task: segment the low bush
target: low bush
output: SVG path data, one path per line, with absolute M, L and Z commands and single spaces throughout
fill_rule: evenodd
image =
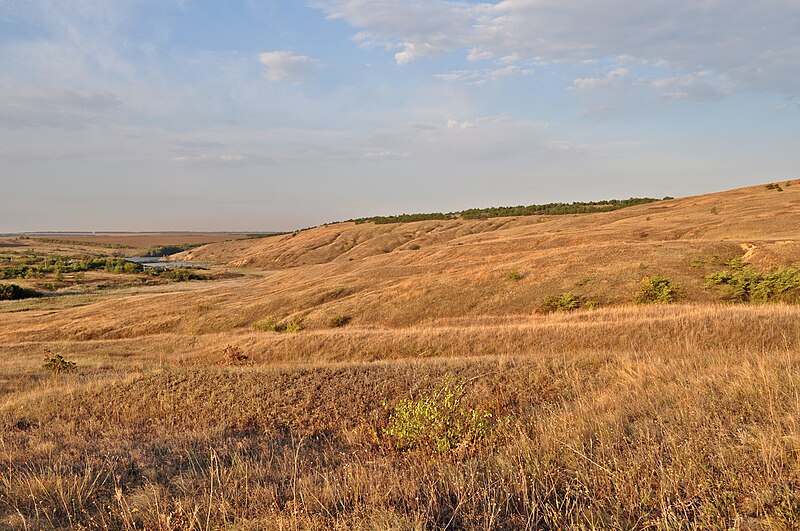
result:
M 69 373 L 75 371 L 77 367 L 77 363 L 75 362 L 66 360 L 60 354 L 52 355 L 47 355 L 45 356 L 42 368 L 53 373 L 58 374 Z
M 418 398 L 405 398 L 395 405 L 391 413 L 388 426 L 383 432 L 390 440 L 394 449 L 405 451 L 417 449 L 433 453 L 444 453 L 460 448 L 466 448 L 479 445 L 491 436 L 493 428 L 493 416 L 492 411 L 465 407 L 462 402 L 466 392 L 464 383 L 455 382 L 452 377 L 446 376 L 435 389 L 424 393 Z
M 638 304 L 668 304 L 676 301 L 679 297 L 679 290 L 668 278 L 658 275 L 644 277 L 641 281 L 639 289 L 634 298 L 634 302 Z
M 550 296 L 544 299 L 540 305 L 539 310 L 544 313 L 563 312 L 570 312 L 579 309 L 584 303 L 582 297 L 570 291 L 557 295 Z

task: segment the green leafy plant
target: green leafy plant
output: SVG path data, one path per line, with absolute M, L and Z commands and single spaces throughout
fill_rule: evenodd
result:
M 543 300 L 539 308 L 542 313 L 564 312 L 570 312 L 579 309 L 584 303 L 583 298 L 571 291 L 560 294 L 547 297 Z
M 403 399 L 395 405 L 391 413 L 388 426 L 383 432 L 390 440 L 393 447 L 398 450 L 405 451 L 418 449 L 434 453 L 445 453 L 456 449 L 479 445 L 490 437 L 493 427 L 493 413 L 489 410 L 464 407 L 463 400 L 466 392 L 464 383 L 455 382 L 451 376 L 446 376 L 440 381 L 438 386 L 416 398 Z
M 42 368 L 56 374 L 70 373 L 76 370 L 77 366 L 76 362 L 66 360 L 59 354 L 51 355 L 49 354 L 44 357 L 44 361 Z
M 644 277 L 641 281 L 639 289 L 634 298 L 634 302 L 638 304 L 666 304 L 674 302 L 678 299 L 680 291 L 668 278 L 658 275 Z

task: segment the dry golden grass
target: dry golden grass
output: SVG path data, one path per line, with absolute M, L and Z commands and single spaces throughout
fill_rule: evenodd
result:
M 599 215 L 419 223 L 393 226 L 335 225 L 287 236 L 212 245 L 193 253 L 251 266 L 245 278 L 0 303 L 0 529 L 798 529 L 800 521 L 800 305 L 722 305 L 702 278 L 737 255 L 760 267 L 798 262 L 799 183 L 780 193 L 759 187 L 667 202 Z M 446 380 L 464 383 L 463 411 L 492 412 L 486 436 L 441 454 L 427 447 L 402 452 L 388 431 L 396 404 L 423 396 Z M 681 286 L 684 298 L 675 305 L 637 306 L 629 303 L 642 275 L 663 273 Z M 543 297 L 570 289 L 602 303 L 601 309 L 543 316 L 535 312 Z M 252 324 L 268 319 L 302 318 L 304 329 L 292 334 L 253 330 Z M 56 354 L 77 362 L 77 372 L 55 375 L 41 369 L 44 356 Z M 245 366 L 218 367 L 226 345 L 238 347 L 248 358 Z M 331 328 L 329 320 L 337 315 L 353 318 L 344 327 Z M 508 279 L 510 269 L 522 273 L 519 280 Z

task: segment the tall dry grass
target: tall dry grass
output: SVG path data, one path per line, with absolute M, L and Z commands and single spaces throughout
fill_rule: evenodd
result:
M 472 327 L 456 319 L 409 330 L 346 330 L 267 336 L 290 351 L 308 342 L 309 363 L 258 353 L 250 367 L 218 368 L 207 351 L 176 365 L 142 353 L 104 360 L 75 357 L 83 371 L 55 377 L 40 372 L 26 359 L 34 345 L 21 345 L 10 352 L 1 368 L 7 378 L 15 368 L 24 373 L 16 387 L 5 388 L 0 404 L 0 522 L 8 528 L 175 529 L 794 529 L 800 525 L 800 367 L 796 307 L 711 307 L 624 308 L 544 318 L 497 318 Z M 492 435 L 479 444 L 440 454 L 429 450 L 397 451 L 386 431 L 394 404 L 435 387 L 445 375 L 467 384 L 463 407 L 492 411 Z M 330 361 L 370 345 L 380 361 Z M 439 345 L 434 357 L 422 358 L 404 343 Z M 496 345 L 493 351 L 469 352 L 468 345 Z M 264 340 L 265 334 L 246 333 L 239 338 Z M 444 350 L 449 341 L 457 342 L 452 352 Z

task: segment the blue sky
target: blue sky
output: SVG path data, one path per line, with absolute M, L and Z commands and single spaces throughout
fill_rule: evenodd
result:
M 800 144 L 800 4 L 794 0 L 691 0 L 508 0 L 492 2 L 428 0 L 204 1 L 182 0 L 0 0 L 0 232 L 31 230 L 285 230 L 364 215 L 455 210 L 470 207 L 639 196 L 691 195 L 799 176 Z

